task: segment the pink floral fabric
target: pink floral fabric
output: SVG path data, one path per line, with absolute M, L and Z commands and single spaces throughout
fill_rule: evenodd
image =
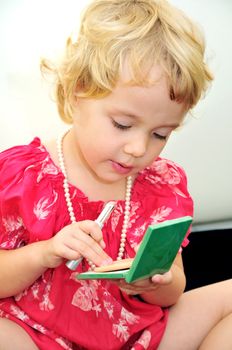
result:
M 118 287 L 108 281 L 78 281 L 75 276 L 79 271 L 88 269 L 88 265 L 84 260 L 77 272 L 72 272 L 63 264 L 55 269 L 49 269 L 28 288 L 18 295 L 0 300 L 0 317 L 6 317 L 20 324 L 31 336 L 40 350 L 81 349 L 97 350 L 102 349 L 112 350 L 125 349 L 141 350 L 146 349 L 156 349 L 164 332 L 168 314 L 168 309 L 145 303 L 120 291 Z M 34 242 L 51 238 L 63 227 L 70 223 L 62 185 L 63 176 L 60 170 L 53 162 L 39 138 L 36 138 L 28 145 L 14 147 L 0 154 L 0 249 L 14 249 Z M 154 163 L 139 174 L 134 184 L 131 203 L 130 222 L 127 234 L 126 249 L 126 257 L 133 257 L 135 253 L 134 249 L 140 242 L 148 225 L 187 215 L 192 215 L 193 204 L 188 192 L 185 173 L 181 168 L 169 160 L 158 158 Z M 120 199 L 103 229 L 104 240 L 106 244 L 106 251 L 114 260 L 117 256 L 125 202 Z M 70 184 L 71 196 L 77 220 L 96 219 L 105 204 L 101 201 L 89 201 L 83 192 Z M 183 242 L 183 247 L 188 244 L 187 235 Z

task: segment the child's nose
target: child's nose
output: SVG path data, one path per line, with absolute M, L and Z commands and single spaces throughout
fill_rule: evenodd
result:
M 136 137 L 125 145 L 124 148 L 124 152 L 136 158 L 144 156 L 145 152 L 146 154 L 147 146 L 147 139 L 144 137 Z

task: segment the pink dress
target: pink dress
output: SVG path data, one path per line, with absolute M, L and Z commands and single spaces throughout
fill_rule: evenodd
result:
M 18 295 L 0 300 L 0 317 L 6 317 L 20 324 L 30 335 L 41 350 L 82 349 L 98 350 L 139 349 L 156 349 L 164 332 L 168 315 L 168 309 L 146 303 L 133 296 L 129 296 L 109 281 L 78 281 L 75 277 L 77 272 L 70 271 L 64 264 L 55 269 L 49 269 L 28 288 Z M 37 241 L 49 239 L 70 222 L 63 190 L 63 175 L 58 167 L 54 164 L 39 138 L 36 138 L 28 145 L 14 147 L 0 154 L 0 249 L 14 249 Z M 151 167 L 147 168 L 139 174 L 133 186 L 129 226 L 127 234 L 126 249 L 126 257 L 134 257 L 134 248 L 141 240 L 148 225 L 187 215 L 192 215 L 193 205 L 192 200 L 187 190 L 186 176 L 181 168 L 172 162 L 158 157 Z M 113 258 L 117 258 L 125 202 L 120 199 L 103 229 L 106 252 Z M 101 201 L 91 201 L 77 188 L 70 185 L 72 202 L 77 220 L 96 219 L 105 204 Z M 78 267 L 78 271 L 86 268 L 87 262 Z M 183 247 L 188 244 L 187 236 L 183 242 Z

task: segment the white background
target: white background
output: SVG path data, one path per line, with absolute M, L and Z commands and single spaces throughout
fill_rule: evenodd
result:
M 215 76 L 215 80 L 205 99 L 201 101 L 194 111 L 194 115 L 189 117 L 186 125 L 172 136 L 162 156 L 173 159 L 185 168 L 189 182 L 189 189 L 195 201 L 195 223 L 220 222 L 232 222 L 232 114 L 231 110 L 232 92 L 232 0 L 172 0 L 172 3 L 181 8 L 203 27 L 207 41 L 207 59 Z M 51 88 L 41 77 L 39 69 L 40 57 L 54 58 L 60 54 L 64 46 L 66 38 L 72 30 L 78 28 L 80 10 L 89 2 L 85 0 L 0 0 L 0 100 L 1 104 L 0 127 L 0 151 L 15 144 L 30 142 L 34 136 L 39 136 L 44 139 L 58 135 L 65 127 L 58 117 L 55 104 L 51 97 Z

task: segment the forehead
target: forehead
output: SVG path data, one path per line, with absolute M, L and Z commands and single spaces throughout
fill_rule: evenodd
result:
M 186 114 L 188 110 L 187 106 L 184 102 L 182 103 L 171 100 L 171 89 L 169 80 L 166 72 L 163 67 L 159 64 L 154 64 L 150 69 L 144 70 L 144 78 L 143 75 L 143 71 L 141 70 L 139 79 L 141 82 L 137 83 L 137 78 L 134 73 L 128 62 L 128 60 L 124 60 L 120 70 L 120 73 L 118 82 L 117 87 L 125 88 L 126 87 L 133 87 L 136 91 L 136 88 L 145 91 L 145 94 L 149 89 L 154 95 L 160 95 L 160 97 L 165 98 L 167 102 L 178 106 L 178 110 L 179 109 Z
M 140 74 L 144 78 L 144 82 L 148 82 L 152 85 L 158 82 L 162 79 L 167 79 L 167 77 L 164 70 L 161 65 L 155 64 L 148 70 L 141 71 Z M 133 69 L 129 64 L 128 60 L 124 60 L 120 70 L 119 81 L 120 84 L 123 84 L 127 85 L 128 83 L 132 83 L 134 82 L 132 81 L 136 79 L 135 73 L 136 74 L 133 70 Z
M 138 83 L 133 75 L 132 70 L 126 61 L 122 67 L 118 83 L 115 90 L 121 90 L 124 94 L 126 91 L 129 95 L 131 94 L 138 95 L 139 99 L 141 96 L 144 100 L 144 103 L 149 102 L 145 100 L 154 99 L 154 102 L 157 103 L 159 99 L 161 103 L 170 104 L 173 106 L 175 101 L 171 100 L 170 93 L 170 87 L 167 75 L 164 70 L 160 65 L 153 65 L 150 70 L 144 73 L 144 79 L 141 79 L 142 81 Z M 179 107 L 183 108 L 183 105 L 178 103 Z
M 170 99 L 170 90 L 167 77 L 161 66 L 155 64 L 150 70 L 147 76 L 149 83 L 139 85 L 132 81 L 133 78 L 130 69 L 126 63 L 122 68 L 119 81 L 109 98 L 109 102 L 113 103 L 116 109 L 121 108 L 121 109 L 129 112 L 131 111 L 131 115 L 139 115 L 142 117 L 146 116 L 150 119 L 158 118 L 163 124 L 167 120 L 174 120 L 174 123 L 179 124 L 183 119 L 186 113 L 186 109 L 184 104 Z

